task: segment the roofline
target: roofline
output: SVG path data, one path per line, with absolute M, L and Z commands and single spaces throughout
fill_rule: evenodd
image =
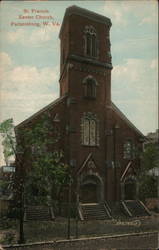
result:
M 16 126 L 15 125 L 15 130 L 20 128 L 20 127 L 24 125 L 28 122 L 32 120 L 34 118 L 41 114 L 45 111 L 53 106 L 54 106 L 63 101 L 67 96 L 68 95 L 63 95 L 65 96 L 60 97 L 49 104 L 37 112 L 32 115 L 28 118 L 26 119 Z
M 145 135 L 138 129 L 136 127 L 123 113 L 124 112 L 120 111 L 120 109 L 112 102 L 111 101 L 111 106 L 112 110 L 113 110 L 118 113 L 119 116 L 124 120 L 125 120 L 128 125 L 132 128 L 139 134 L 140 134 L 140 136 L 145 138 L 146 139 Z
M 85 160 L 84 161 L 80 168 L 78 169 L 76 174 L 79 175 L 77 174 L 81 174 L 80 173 L 86 165 L 88 161 L 92 156 L 92 153 L 89 153 L 89 154 Z
M 104 16 L 97 13 L 84 8 L 79 7 L 75 5 L 73 5 L 67 8 L 66 9 L 64 17 L 62 23 L 61 28 L 59 33 L 59 37 L 60 39 L 61 35 L 67 16 L 71 16 L 73 14 L 80 15 L 78 16 L 86 17 L 94 21 L 107 24 L 110 28 L 112 24 L 110 19 L 109 18 Z

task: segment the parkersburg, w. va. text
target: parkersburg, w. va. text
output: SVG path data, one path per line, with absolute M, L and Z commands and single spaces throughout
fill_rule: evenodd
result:
M 9 24 L 12 26 L 33 26 L 37 27 L 46 26 L 60 26 L 60 24 L 59 22 L 55 20 L 54 16 L 49 14 L 49 10 L 28 9 L 23 9 L 23 14 L 19 14 L 16 19 L 18 19 L 18 21 L 13 21 Z M 23 22 L 20 21 L 24 20 L 23 21 Z

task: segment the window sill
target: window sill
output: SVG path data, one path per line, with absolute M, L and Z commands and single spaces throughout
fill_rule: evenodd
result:
M 96 97 L 94 97 L 84 96 L 84 99 L 87 100 L 96 100 Z
M 97 145 L 89 145 L 81 144 L 82 146 L 87 147 L 99 147 L 100 145 L 95 144 Z

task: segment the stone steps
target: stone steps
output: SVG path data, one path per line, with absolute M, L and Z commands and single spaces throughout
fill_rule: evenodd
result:
M 82 215 L 84 220 L 106 220 L 111 218 L 109 211 L 107 210 L 103 202 L 103 204 L 93 203 L 89 203 L 91 204 L 81 204 L 81 209 Z
M 111 209 L 111 214 L 112 218 L 117 219 L 122 219 L 120 218 L 125 219 L 128 217 L 128 216 L 123 209 L 121 202 L 114 202 L 110 204 L 109 202 L 109 206 Z
M 123 208 L 127 214 L 131 217 L 135 217 L 150 216 L 151 214 L 147 208 L 145 206 L 140 200 L 124 200 L 126 201 L 122 201 L 122 204 Z
M 54 214 L 52 208 L 53 207 L 43 206 L 27 206 L 26 208 L 25 206 L 24 219 L 25 220 L 37 220 L 42 221 L 40 220 L 44 221 L 53 220 L 54 218 Z

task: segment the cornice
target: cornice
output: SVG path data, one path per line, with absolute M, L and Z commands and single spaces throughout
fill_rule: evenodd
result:
M 101 62 L 93 58 L 88 58 L 77 55 L 72 55 L 74 54 L 70 55 L 69 54 L 68 59 L 76 61 L 81 63 L 85 63 L 91 65 L 93 65 L 106 68 L 108 69 L 112 69 L 113 68 L 111 63 Z

